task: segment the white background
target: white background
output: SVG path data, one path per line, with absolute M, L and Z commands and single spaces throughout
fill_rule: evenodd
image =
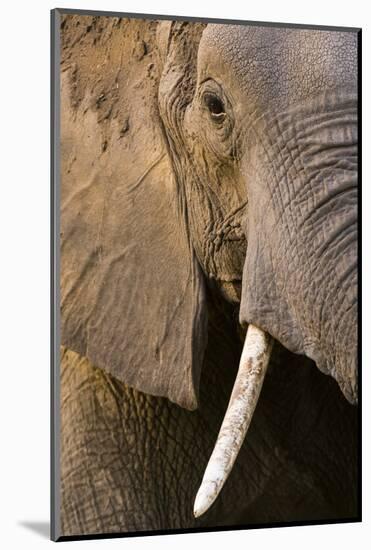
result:
M 2 168 L 0 179 L 0 306 L 1 338 L 0 367 L 0 420 L 1 424 L 0 457 L 0 544 L 5 549 L 39 548 L 54 544 L 48 540 L 49 498 L 49 178 L 49 10 L 57 6 L 52 2 L 39 0 L 12 2 L 8 0 L 1 5 L 0 128 Z M 363 362 L 364 414 L 364 524 L 271 529 L 221 533 L 181 535 L 67 543 L 69 547 L 90 548 L 102 546 L 151 549 L 170 548 L 175 544 L 180 548 L 203 548 L 210 545 L 244 548 L 322 548 L 330 546 L 337 550 L 354 546 L 365 549 L 370 534 L 370 385 L 369 352 L 366 348 Z M 71 0 L 59 3 L 58 7 L 243 19 L 250 20 L 364 27 L 363 55 L 370 67 L 369 19 L 366 0 L 339 1 L 313 0 L 306 2 L 277 0 L 252 2 L 235 1 L 219 2 L 202 0 L 168 1 Z M 363 277 L 364 311 L 370 310 L 370 252 L 367 241 L 370 229 L 368 210 L 370 206 L 369 175 L 370 140 L 364 136 L 363 206 L 365 227 L 363 237 Z M 364 63 L 364 120 L 364 127 L 369 120 L 370 75 Z M 370 323 L 364 322 L 364 348 L 368 347 Z

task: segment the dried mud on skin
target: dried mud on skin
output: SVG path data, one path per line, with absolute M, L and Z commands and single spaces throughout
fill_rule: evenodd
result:
M 101 133 L 101 149 L 103 154 L 109 149 L 113 139 L 124 139 L 135 127 L 132 110 L 125 99 L 129 94 L 138 94 L 145 103 L 150 102 L 154 117 L 158 116 L 155 102 L 158 79 L 158 61 L 154 47 L 157 25 L 157 21 L 128 19 L 113 17 L 101 17 L 64 15 L 61 24 L 61 73 L 68 73 L 70 109 L 75 112 L 81 107 L 86 96 L 90 97 L 89 109 L 95 112 Z M 112 121 L 117 121 L 117 136 L 114 135 Z M 84 113 L 88 110 L 84 105 Z

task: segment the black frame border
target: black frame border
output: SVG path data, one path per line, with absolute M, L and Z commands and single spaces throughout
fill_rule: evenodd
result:
M 51 9 L 50 65 L 51 79 L 50 134 L 51 203 L 50 208 L 51 223 L 50 246 L 51 267 L 50 278 L 51 300 L 51 346 L 50 350 L 51 366 L 50 406 L 51 410 L 50 433 L 51 478 L 50 505 L 50 537 L 54 542 L 120 538 L 148 536 L 244 530 L 297 526 L 308 526 L 362 522 L 362 368 L 361 363 L 362 337 L 362 176 L 362 29 L 358 27 L 345 27 L 308 24 L 283 23 L 184 16 L 148 14 L 62 8 Z M 60 29 L 61 15 L 72 15 L 112 17 L 155 20 L 180 21 L 279 28 L 289 28 L 356 33 L 358 42 L 358 179 L 359 200 L 358 205 L 358 274 L 359 278 L 358 289 L 358 341 L 359 387 L 358 418 L 358 511 L 357 517 L 323 520 L 312 520 L 288 522 L 277 522 L 216 527 L 104 533 L 67 536 L 61 535 L 60 518 L 60 444 L 59 440 L 60 428 L 60 362 L 59 358 L 60 338 L 60 279 L 59 275 L 60 263 Z

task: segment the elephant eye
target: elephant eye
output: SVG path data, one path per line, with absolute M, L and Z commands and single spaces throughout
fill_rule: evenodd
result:
M 210 93 L 205 93 L 203 97 L 204 103 L 210 114 L 212 118 L 219 121 L 225 118 L 225 108 L 223 102 L 219 97 L 214 94 Z

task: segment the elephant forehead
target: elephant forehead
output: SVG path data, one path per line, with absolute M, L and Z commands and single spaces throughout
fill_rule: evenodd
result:
M 355 85 L 357 74 L 357 32 L 348 32 L 262 27 L 254 26 L 213 24 L 205 29 L 200 46 L 200 77 L 204 79 L 209 77 L 218 79 L 221 69 L 230 82 L 232 93 L 258 97 L 267 106 L 267 100 L 292 102 L 293 96 L 299 100 L 322 91 L 341 86 Z

